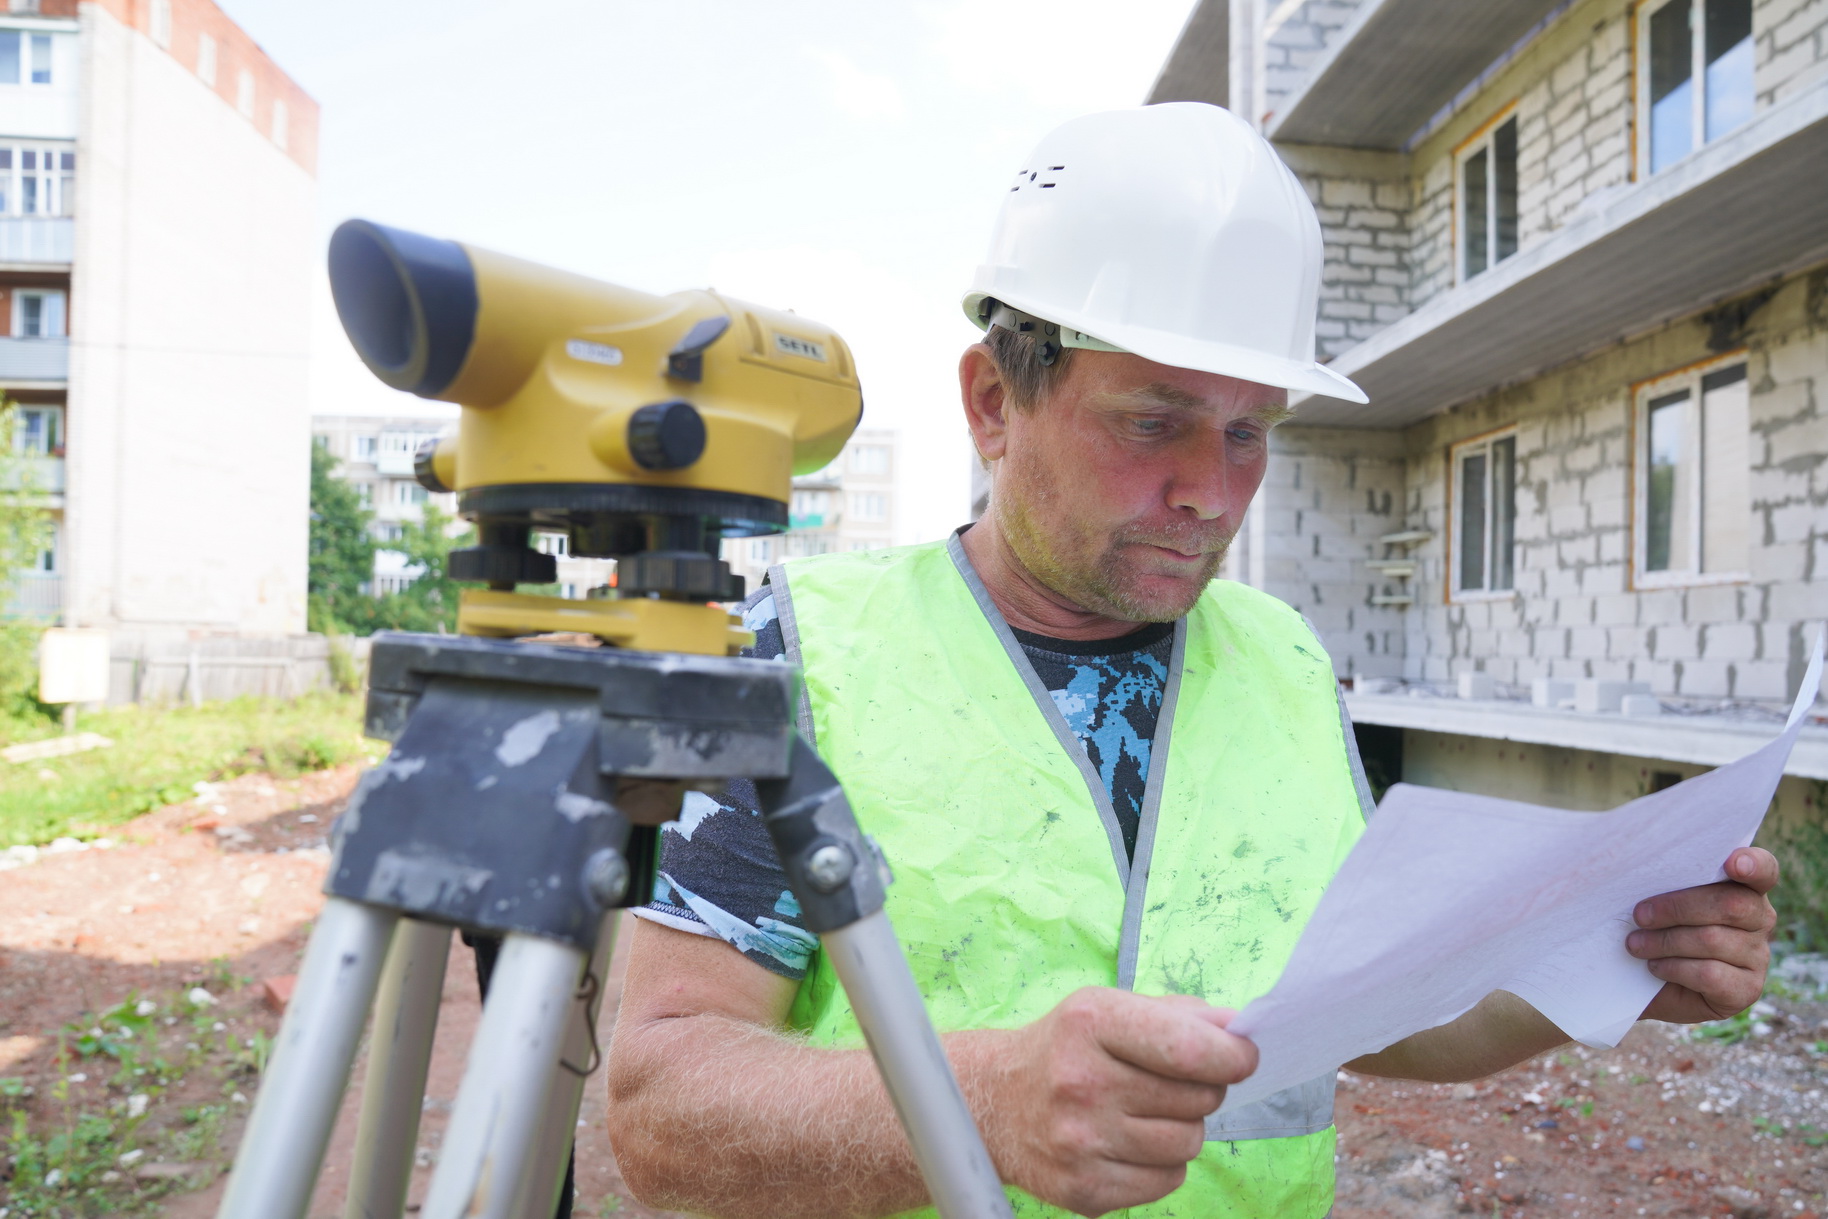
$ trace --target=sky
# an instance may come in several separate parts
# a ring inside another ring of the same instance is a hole
[[[977,334],[958,304],[983,253],[1007,181],[1042,135],[1069,116],[1141,103],[1191,8],[1191,0],[1056,0],[1043,6],[940,0],[864,3],[829,0],[518,0],[513,5],[462,0],[219,0],[220,5],[322,105],[318,171],[319,251],[337,222],[356,216],[498,250],[660,294],[700,286],[832,324],[856,352],[866,403],[865,426],[896,428],[901,440],[901,541],[937,539],[966,518],[972,456],[955,385],[958,354]],[[311,396],[313,413],[419,413],[447,410],[382,387],[348,349],[321,276],[313,313]]]

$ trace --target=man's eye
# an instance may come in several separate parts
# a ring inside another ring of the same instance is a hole
[[[1134,431],[1142,436],[1157,436],[1166,434],[1170,426],[1168,421],[1161,418],[1143,417],[1131,419],[1131,425]]]
[[[1231,436],[1234,441],[1241,444],[1253,445],[1262,442],[1262,434],[1257,428],[1231,428]]]

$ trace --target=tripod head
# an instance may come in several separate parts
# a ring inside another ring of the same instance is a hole
[[[861,418],[861,393],[850,351],[834,330],[803,318],[696,290],[660,297],[453,242],[351,219],[338,227],[330,242],[329,270],[338,316],[362,361],[388,386],[464,407],[457,432],[422,448],[415,467],[427,489],[458,492],[460,514],[476,522],[479,544],[452,552],[449,576],[488,585],[462,594],[459,633],[504,636],[571,630],[642,649],[727,654],[746,641],[724,612],[705,603],[741,598],[745,589],[718,555],[721,539],[779,532],[786,527],[792,475],[816,470],[835,458]],[[555,560],[530,546],[532,531],[564,532],[573,555],[617,559],[616,598],[580,601],[518,594],[515,585],[555,580]]]

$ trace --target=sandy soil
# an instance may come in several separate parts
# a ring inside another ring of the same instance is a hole
[[[1429,1219],[1434,1216],[1720,1216],[1814,1219],[1828,1213],[1828,1052],[1828,1006],[1778,1000],[1761,1010],[1761,1032],[1734,1046],[1687,1038],[1680,1030],[1642,1024],[1616,1052],[1572,1049],[1478,1083],[1436,1087],[1341,1075],[1338,1219]],[[212,991],[225,1045],[276,1032],[279,1018],[261,998],[264,981],[296,972],[328,860],[323,837],[356,778],[352,767],[285,782],[247,775],[124,826],[112,848],[47,855],[33,865],[0,873],[0,1077],[23,1077],[46,1106],[58,1073],[56,1030],[88,1021],[130,994],[177,996],[198,985]],[[409,1209],[424,1195],[479,1013],[470,952],[453,945]],[[628,1197],[604,1135],[605,1095],[600,1073],[588,1086],[578,1136],[580,1171],[577,1216],[657,1216]],[[208,1185],[169,1195],[159,1204],[172,1219],[213,1216],[247,1105],[234,1102],[214,1162],[137,1165],[142,1178]],[[148,1115],[149,1129],[173,1120],[180,1107],[255,1090],[251,1068],[219,1053]],[[354,1137],[354,1089],[350,1090],[309,1215],[339,1216]],[[101,1071],[69,1087],[80,1103],[95,1106],[125,1100]],[[606,1037],[620,987],[619,960],[606,993]]]

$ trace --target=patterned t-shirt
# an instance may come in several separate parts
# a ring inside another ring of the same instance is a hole
[[[679,820],[668,824],[661,837],[661,855],[653,902],[636,913],[643,917],[687,931],[720,937],[770,971],[797,980],[805,975],[818,941],[801,923],[800,912],[758,812],[754,784],[738,779],[718,797],[688,794]],[[1118,639],[1070,642],[1015,630],[1015,637],[1108,791],[1127,851],[1133,856],[1155,731],[1171,657],[1173,624],[1150,624]],[[744,656],[785,659],[785,646],[772,591],[765,585],[744,602],[743,621],[757,640]]]

